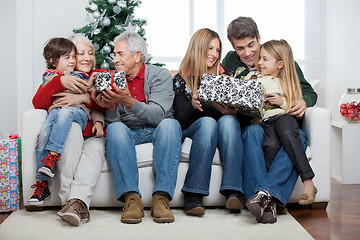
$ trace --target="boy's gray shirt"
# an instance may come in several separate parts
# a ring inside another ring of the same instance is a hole
[[[166,69],[149,64],[145,64],[144,91],[146,103],[140,102],[135,99],[134,105],[129,110],[121,104],[113,111],[107,111],[105,115],[105,120],[107,125],[114,122],[122,122],[131,129],[134,129],[144,127],[156,127],[164,118],[173,118],[172,111],[172,107],[174,96],[172,78],[170,72]]]

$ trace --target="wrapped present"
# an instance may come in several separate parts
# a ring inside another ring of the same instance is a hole
[[[239,108],[239,110],[242,114],[249,115],[253,117],[263,117],[263,110],[264,100],[265,94],[261,83],[258,82],[245,80],[237,78],[220,75],[216,75],[204,73],[202,79],[202,81],[199,87],[198,98],[202,101],[206,103],[213,103],[213,102],[226,104],[230,107],[235,108]]]
[[[125,89],[126,85],[126,76],[125,72],[109,71],[105,71],[107,72],[101,72],[97,73],[97,76],[95,82],[95,87],[98,92],[100,92],[106,90],[107,88],[114,89],[114,85],[118,86],[121,89]]]
[[[20,189],[19,173],[20,175],[19,168],[19,138],[12,135],[9,137],[4,137],[0,136],[0,199],[0,212],[7,212],[16,211],[20,206],[20,194],[19,187]]]

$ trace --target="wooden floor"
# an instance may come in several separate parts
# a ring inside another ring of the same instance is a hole
[[[360,185],[344,185],[332,180],[331,183],[331,199],[326,210],[311,210],[293,206],[289,207],[289,213],[317,240],[337,240],[360,239]],[[10,213],[0,213],[0,222],[3,222]]]
[[[331,198],[326,210],[293,209],[290,207],[289,212],[316,240],[337,240],[360,239],[360,185],[344,185],[332,180],[331,183]]]

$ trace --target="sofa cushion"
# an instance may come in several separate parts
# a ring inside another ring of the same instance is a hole
[[[153,144],[151,143],[146,143],[144,144],[136,145],[137,161],[138,167],[141,168],[145,167],[152,166],[153,162]],[[189,162],[189,155],[192,142],[191,138],[186,138],[183,143],[182,145],[181,162]],[[213,163],[213,164],[220,165],[221,165],[220,157],[218,149],[217,148],[214,156]],[[106,161],[103,167],[102,172],[105,172],[110,170]]]
[[[192,140],[189,138],[185,138],[185,139],[182,145],[182,155],[181,162],[189,162],[190,148],[191,150]],[[213,163],[213,164],[218,165],[222,165],[220,159],[220,157],[218,149],[217,148],[214,156]]]

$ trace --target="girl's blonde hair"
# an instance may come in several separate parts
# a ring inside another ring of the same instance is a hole
[[[298,101],[302,99],[302,91],[300,83],[297,72],[296,73],[295,62],[293,56],[292,50],[289,44],[285,40],[281,39],[282,40],[271,40],[263,44],[262,47],[263,48],[278,61],[282,61],[284,66],[280,69],[279,76],[280,84],[283,90],[285,96],[284,96],[288,104],[287,109],[285,109],[285,112],[288,112],[292,106],[296,104]]]
[[[195,32],[191,39],[186,53],[180,65],[179,72],[180,76],[184,79],[187,86],[192,92],[194,94],[198,90],[198,85],[201,81],[202,76],[204,73],[219,74],[222,44],[219,36],[216,32],[207,28],[203,28]],[[206,62],[207,54],[210,44],[213,39],[218,39],[220,43],[220,50],[219,57],[211,68],[208,68]]]

